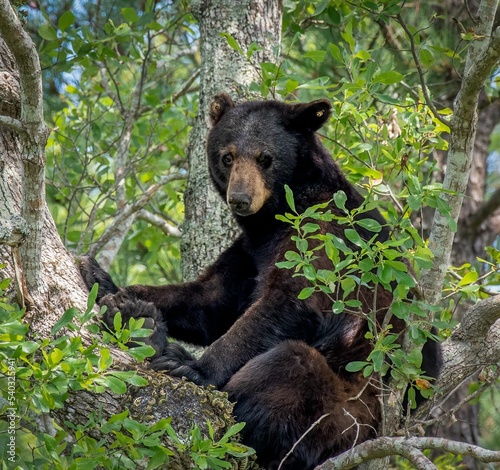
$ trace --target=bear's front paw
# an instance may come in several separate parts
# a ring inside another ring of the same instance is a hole
[[[183,347],[176,343],[169,343],[165,348],[162,355],[151,362],[149,367],[154,370],[159,371],[166,371],[169,375],[180,378],[185,377],[190,381],[198,385],[209,385],[211,382],[207,379],[198,366],[197,362]]]
[[[155,349],[155,354],[152,359],[159,357],[162,353],[167,341],[167,328],[160,312],[153,303],[144,301],[130,295],[121,288],[117,294],[104,296],[100,302],[101,306],[105,305],[107,309],[102,318],[103,323],[112,331],[114,324],[114,318],[117,312],[121,313],[123,325],[127,325],[130,318],[138,319],[143,318],[144,322],[142,327],[153,331],[148,338],[131,338],[136,341],[141,341]],[[129,345],[133,347],[137,345],[133,340]]]
[[[78,260],[78,266],[83,279],[88,289],[91,289],[96,282],[99,286],[97,298],[98,303],[105,295],[118,293],[119,289],[106,271],[102,269],[95,259],[87,255],[81,255]]]

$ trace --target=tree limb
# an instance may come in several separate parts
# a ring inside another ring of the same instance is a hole
[[[141,209],[137,214],[137,218],[147,222],[159,228],[165,235],[176,237],[180,237],[181,235],[180,229],[176,227],[157,215],[145,209]]]
[[[19,134],[25,134],[28,132],[27,131],[22,122],[22,121],[9,116],[1,115],[0,116],[0,125],[4,126],[12,130],[13,130]]]
[[[437,468],[420,452],[424,450],[439,450],[451,453],[455,455],[466,455],[485,463],[494,462],[500,462],[500,451],[490,451],[477,446],[461,442],[452,441],[444,438],[424,437],[399,438],[386,437],[382,437],[374,440],[367,441],[340,455],[329,460],[316,468],[316,470],[345,470],[353,468],[365,461],[382,458],[394,455],[399,455],[409,460],[419,469],[433,469]]]
[[[24,178],[31,183],[25,186],[22,195],[21,215],[29,229],[29,233],[19,250],[22,277],[21,284],[26,284],[33,293],[45,288],[41,273],[42,232],[45,202],[45,150],[48,134],[43,115],[43,100],[40,62],[35,46],[29,36],[24,30],[18,16],[12,8],[8,0],[0,0],[0,35],[14,57],[19,73],[20,86],[21,116],[20,121],[26,132],[22,144],[22,153],[21,158],[23,166]]]
[[[478,302],[465,313],[461,322],[455,329],[450,337],[442,343],[444,360],[444,365],[436,385],[440,392],[440,397],[446,397],[455,390],[458,385],[477,372],[486,367],[497,365],[500,361],[500,294]],[[411,420],[416,421],[428,415],[430,410],[435,404],[439,397],[435,397],[421,405],[416,411]]]
[[[159,182],[149,187],[138,200],[131,204],[129,204],[122,210],[117,213],[112,223],[108,226],[99,240],[93,244],[89,252],[90,256],[95,256],[111,239],[119,226],[123,224],[132,216],[133,216],[149,202],[162,186],[172,181],[183,179],[185,178],[179,174],[171,174],[162,177]]]

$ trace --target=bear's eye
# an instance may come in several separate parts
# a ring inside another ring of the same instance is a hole
[[[272,158],[270,155],[263,153],[261,153],[256,159],[257,163],[265,169],[269,168],[272,162]]]
[[[221,159],[223,164],[227,166],[231,165],[231,164],[233,161],[233,156],[230,154],[226,154],[221,157]]]

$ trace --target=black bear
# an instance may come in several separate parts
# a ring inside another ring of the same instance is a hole
[[[275,101],[252,101],[235,105],[227,94],[215,96],[209,111],[212,125],[207,144],[209,171],[215,187],[229,207],[241,228],[241,235],[196,281],[170,286],[132,286],[118,288],[93,259],[84,256],[79,263],[87,286],[99,283],[98,301],[109,306],[104,321],[112,327],[114,314],[120,309],[123,318],[146,317],[145,326],[154,329],[149,341],[157,351],[152,367],[178,377],[184,377],[200,385],[213,385],[228,392],[230,399],[235,402],[234,413],[237,419],[247,423],[243,431],[243,442],[256,450],[259,464],[267,468],[277,468],[284,458],[281,468],[303,470],[313,468],[324,460],[376,435],[380,416],[379,391],[359,373],[349,373],[345,367],[350,361],[365,361],[372,347],[365,337],[367,330],[366,313],[375,311],[380,322],[393,300],[389,290],[360,283],[355,294],[362,304],[357,314],[332,312],[332,297],[317,292],[305,300],[297,299],[301,289],[310,286],[308,279],[276,266],[288,250],[296,250],[291,226],[276,219],[276,215],[289,211],[284,186],[291,187],[298,213],[316,204],[331,200],[333,194],[342,189],[347,197],[346,208],[352,210],[363,204],[363,198],[346,178],[320,141],[315,132],[330,118],[331,106],[327,100],[291,104]],[[176,343],[166,344],[167,332],[169,336],[191,343],[208,346],[201,358],[194,359]],[[439,348],[433,342],[424,352],[428,357],[423,367],[428,375],[437,376],[439,365]],[[389,231],[381,214],[375,209],[358,216],[376,221],[384,227],[378,234],[378,241],[387,239]],[[334,220],[320,223],[321,232],[344,237],[344,228]],[[313,262],[315,269],[331,269],[331,259],[318,253],[318,258]],[[356,229],[363,239],[370,240],[375,236],[360,224]],[[340,212],[332,203],[331,212]]]

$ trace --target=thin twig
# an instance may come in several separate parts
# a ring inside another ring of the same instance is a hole
[[[282,470],[281,469],[285,461],[294,451],[297,446],[306,436],[311,430],[315,427],[325,418],[330,415],[330,413],[326,413],[319,418],[313,423],[311,425],[304,433],[295,443],[291,449],[285,456],[281,461],[278,470]]]
[[[429,95],[422,68],[418,55],[416,51],[416,47],[414,37],[406,24],[402,18],[401,14],[397,14],[396,18],[398,22],[402,27],[407,35],[410,42],[410,46],[412,55],[416,66],[421,85],[424,98],[428,107],[436,118],[444,124],[451,128],[451,122],[445,118],[439,113],[431,99]]]

